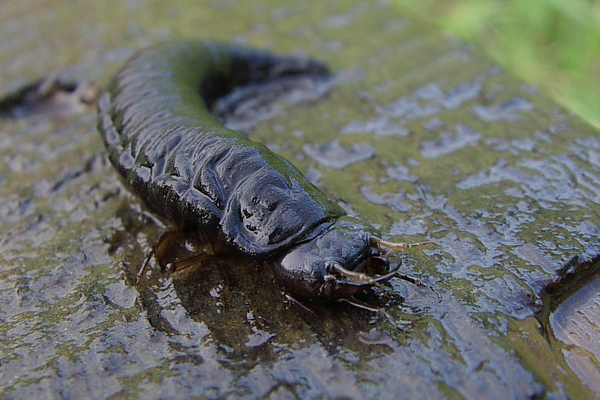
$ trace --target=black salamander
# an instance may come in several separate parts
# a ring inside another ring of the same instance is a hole
[[[294,166],[261,144],[225,127],[210,111],[215,100],[229,93],[236,87],[305,74],[328,77],[327,66],[315,60],[273,55],[267,52],[223,43],[179,41],[148,48],[133,56],[116,75],[99,102],[99,129],[104,139],[109,158],[128,188],[139,197],[148,208],[172,226],[152,248],[156,254],[169,246],[173,234],[193,229],[212,244],[213,254],[202,254],[172,265],[167,269],[174,272],[200,262],[205,258],[235,252],[257,260],[273,263],[276,279],[289,293],[308,298],[347,298],[370,287],[386,282],[396,275],[399,265],[391,268],[385,254],[388,250],[401,250],[421,244],[393,243],[380,239],[380,233],[367,223],[346,215],[345,211],[304,178]],[[137,276],[139,281],[148,263],[149,257]],[[375,270],[380,274],[366,273]]]

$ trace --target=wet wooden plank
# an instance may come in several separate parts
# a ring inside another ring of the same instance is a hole
[[[583,282],[597,274],[600,147],[598,132],[529,86],[510,77],[475,48],[408,18],[385,2],[296,2],[284,6],[274,1],[204,2],[193,7],[184,2],[132,2],[94,6],[40,0],[2,3],[0,11],[0,94],[5,95],[48,74],[102,86],[132,52],[151,43],[184,37],[236,41],[280,52],[301,52],[327,61],[342,78],[326,100],[284,111],[257,126],[250,136],[266,143],[306,172],[325,192],[396,239],[410,241],[435,238],[437,245],[404,253],[403,269],[427,285],[415,286],[398,279],[362,300],[385,311],[375,315],[341,304],[315,306],[315,317],[284,301],[269,272],[251,264],[231,266],[224,262],[172,278],[156,270],[139,287],[132,287],[129,280],[161,229],[141,213],[137,202],[123,190],[105,158],[93,111],[63,120],[44,118],[0,121],[0,360],[0,386],[6,398],[85,397],[187,398],[191,396],[260,398],[272,396],[376,398],[419,397],[520,398],[539,395],[585,398],[595,395],[577,368],[561,351],[568,344],[543,336],[553,332],[535,316],[544,309],[543,289],[571,259],[575,276],[581,261],[590,260],[581,274]],[[598,373],[597,354],[578,352],[592,373]],[[353,162],[337,162],[349,154],[359,154]]]

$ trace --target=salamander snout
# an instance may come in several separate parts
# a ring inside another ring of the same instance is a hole
[[[332,227],[308,241],[303,242],[293,248],[276,261],[275,270],[276,279],[291,293],[306,298],[322,298],[333,299],[346,298],[372,287],[386,282],[396,275],[399,265],[390,269],[389,262],[380,248],[377,242],[372,240],[373,229],[362,222],[346,217],[337,221]],[[375,276],[370,274],[376,272]]]

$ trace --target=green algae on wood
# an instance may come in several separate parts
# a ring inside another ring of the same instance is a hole
[[[510,78],[472,47],[404,17],[382,2],[301,2],[289,4],[241,1],[161,4],[136,2],[109,6],[96,3],[94,12],[82,12],[82,5],[50,2],[40,9],[27,2],[3,3],[0,15],[16,23],[1,24],[8,48],[0,54],[0,92],[7,93],[52,71],[88,78],[103,86],[133,50],[162,40],[188,37],[242,42],[280,52],[298,51],[327,61],[336,70],[359,71],[334,89],[327,101],[284,111],[272,120],[259,122],[250,136],[278,148],[277,152],[316,178],[327,194],[394,237],[408,242],[435,235],[439,245],[402,255],[404,271],[420,278],[427,285],[416,286],[397,280],[362,299],[388,312],[386,318],[341,305],[317,307],[315,318],[284,302],[272,282],[251,264],[229,273],[217,266],[169,279],[156,270],[139,288],[127,285],[160,230],[126,195],[105,160],[92,113],[69,121],[0,122],[0,272],[2,392],[5,397],[43,396],[103,398],[275,397],[282,394],[303,397],[389,398],[402,391],[408,398],[422,396],[480,398],[482,394],[518,398],[534,396],[588,398],[594,394],[570,371],[562,353],[537,334],[542,287],[555,278],[558,270],[577,254],[597,255],[599,146],[596,131],[527,86]],[[336,140],[344,150],[364,142],[376,151],[373,157],[338,170],[321,164],[303,150],[306,145],[319,146]],[[556,360],[559,367],[540,365],[528,347],[537,348],[542,360]]]

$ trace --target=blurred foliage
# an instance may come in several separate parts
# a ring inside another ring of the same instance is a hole
[[[528,82],[537,85],[565,106],[600,128],[600,1],[594,0],[393,0],[396,4],[424,19],[435,22],[443,28],[464,39],[482,47],[511,73]]]

